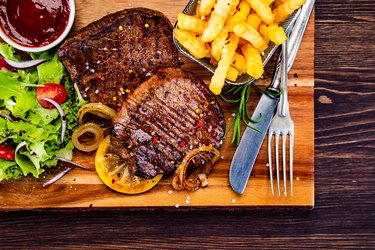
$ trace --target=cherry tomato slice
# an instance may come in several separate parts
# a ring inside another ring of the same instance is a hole
[[[3,159],[11,161],[14,160],[14,151],[11,145],[10,144],[2,143],[0,145],[0,158]]]
[[[0,71],[1,69],[5,69],[9,70],[14,71],[15,69],[7,63],[4,59],[0,57]]]
[[[55,107],[50,103],[41,99],[42,98],[44,97],[52,99],[58,103],[60,104],[64,102],[67,98],[68,95],[66,90],[63,85],[57,84],[44,84],[44,86],[39,87],[36,89],[36,93],[38,101],[43,108],[46,108],[51,109]]]

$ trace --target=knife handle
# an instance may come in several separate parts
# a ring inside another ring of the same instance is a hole
[[[297,19],[296,19],[289,38],[289,44],[287,53],[288,55],[287,69],[288,73],[293,64],[297,54],[305,30],[311,13],[316,0],[307,0],[307,2],[297,11],[299,11]],[[282,61],[282,53],[280,53],[276,66],[275,73],[271,83],[266,89],[266,93],[269,97],[274,98],[278,97],[280,94],[280,90],[282,71],[281,67]]]

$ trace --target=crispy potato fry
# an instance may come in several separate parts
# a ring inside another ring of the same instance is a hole
[[[196,17],[184,14],[185,13],[179,13],[178,15],[177,24],[178,28],[182,30],[192,31],[198,34],[202,34],[203,31],[206,25],[206,23],[200,19]]]
[[[267,37],[273,42],[277,45],[279,45],[283,43],[287,38],[285,32],[283,28],[274,23],[275,24],[266,25],[268,24],[263,24],[261,25],[259,30],[261,34],[263,37]]]
[[[218,0],[216,4],[215,5],[214,9],[208,22],[208,25],[204,30],[201,38],[203,42],[211,42],[217,37],[224,26],[224,24],[234,3],[234,0]]]
[[[195,16],[189,16],[182,13],[178,14],[178,29],[175,29],[174,34],[177,41],[190,52],[192,56],[198,59],[209,58],[211,64],[216,67],[214,74],[211,79],[209,87],[214,94],[220,94],[226,79],[236,81],[239,75],[246,73],[251,76],[257,79],[261,77],[264,72],[263,63],[261,53],[267,49],[270,41],[278,45],[282,44],[286,39],[286,35],[283,29],[279,24],[279,21],[283,20],[289,15],[307,1],[305,0],[199,0],[197,6]]]
[[[236,81],[239,74],[239,71],[235,68],[231,66],[230,66],[227,73],[226,78],[230,80],[231,81]]]
[[[260,0],[264,3],[268,6],[269,6],[276,0]]]
[[[233,16],[228,19],[225,26],[228,31],[233,32],[233,29],[235,25],[241,22],[245,21],[250,12],[250,5],[246,0],[242,0],[238,6],[237,9],[238,9],[237,11]]]
[[[270,7],[266,4],[260,0],[247,0],[250,4],[252,9],[254,9],[258,15],[262,18],[263,22],[269,24],[273,23],[275,18]]]
[[[249,14],[246,20],[246,24],[247,23],[253,27],[254,29],[258,30],[261,23],[262,23],[262,19],[261,18],[258,14],[254,13],[250,13],[252,14]]]
[[[235,54],[233,58],[231,66],[232,66],[238,70],[239,74],[245,73],[246,71],[246,61],[245,57],[237,52],[235,52]]]
[[[285,20],[285,19],[297,9],[303,5],[306,1],[307,0],[288,0],[273,10],[273,11],[275,18],[275,22],[281,22]]]
[[[201,16],[206,16],[210,14],[213,7],[215,6],[216,0],[201,0],[199,4],[199,12]]]
[[[267,44],[258,31],[255,29],[250,25],[244,22],[241,23],[236,25],[235,24],[234,30],[233,30],[236,35],[248,41],[257,49],[262,52],[267,48]]]
[[[229,69],[232,62],[233,57],[237,48],[239,39],[237,36],[232,33],[230,33],[229,37],[228,42],[224,47],[220,61],[219,60],[218,65],[212,78],[209,87],[209,89],[216,95],[220,94],[225,82],[226,77]]]
[[[241,50],[246,60],[246,68],[247,74],[248,74],[256,79],[260,78],[264,72],[263,64],[262,59],[260,52],[249,44],[242,47]]]
[[[241,47],[249,43],[248,41],[242,38],[239,39],[238,47]]]
[[[192,33],[188,31],[178,29],[174,29],[174,36],[179,43],[185,48],[195,57],[199,59],[206,57],[210,57],[208,52],[205,44],[197,37]]]
[[[228,33],[227,31],[223,31],[212,41],[211,46],[210,52],[213,58],[217,61],[219,61],[221,57],[222,50],[228,37]]]

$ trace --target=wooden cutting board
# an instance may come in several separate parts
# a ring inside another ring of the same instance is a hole
[[[95,171],[90,172],[79,169],[74,169],[56,183],[44,189],[41,185],[55,174],[50,172],[37,179],[26,177],[16,181],[0,182],[0,210],[6,210],[76,208],[84,209],[97,208],[153,208],[157,207],[175,209],[198,207],[233,208],[237,207],[256,208],[271,208],[275,207],[311,209],[314,205],[314,61],[314,13],[311,18],[294,65],[289,74],[289,94],[290,110],[295,126],[294,194],[286,196],[272,195],[270,185],[267,164],[267,148],[265,142],[262,147],[246,189],[244,195],[238,195],[229,187],[228,174],[230,163],[236,147],[230,143],[231,134],[229,134],[221,149],[223,159],[219,160],[209,178],[209,185],[205,188],[193,192],[189,191],[173,191],[171,184],[171,178],[163,179],[149,192],[137,195],[125,195],[112,191],[104,185],[98,177]],[[189,0],[169,1],[156,0],[144,1],[128,1],[108,0],[104,2],[100,0],[76,0],[76,18],[74,28],[76,30],[96,20],[109,13],[132,7],[144,7],[162,11],[174,24],[178,12],[182,11]],[[200,76],[205,82],[209,82],[210,74],[183,57],[183,68],[194,72]],[[74,160],[81,164],[94,169],[94,154],[89,155],[76,152]],[[256,82],[262,89],[271,81],[273,66],[271,61],[266,69],[266,73],[263,80]],[[236,107],[227,103],[221,102],[222,107],[228,124]],[[260,97],[259,93],[254,92],[248,106],[252,111]]]

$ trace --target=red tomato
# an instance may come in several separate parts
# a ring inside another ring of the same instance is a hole
[[[3,159],[11,161],[14,160],[14,151],[11,145],[10,144],[2,143],[0,145],[0,158]]]
[[[4,59],[2,58],[0,58],[0,70],[4,68],[8,70],[14,71],[15,69],[13,67],[6,63]]]
[[[52,104],[47,101],[40,99],[43,97],[49,98],[54,100],[55,101],[60,104],[64,102],[67,98],[68,95],[66,90],[63,85],[57,84],[44,84],[44,86],[39,87],[36,89],[36,93],[38,101],[43,108],[47,108],[50,109],[55,107]]]

